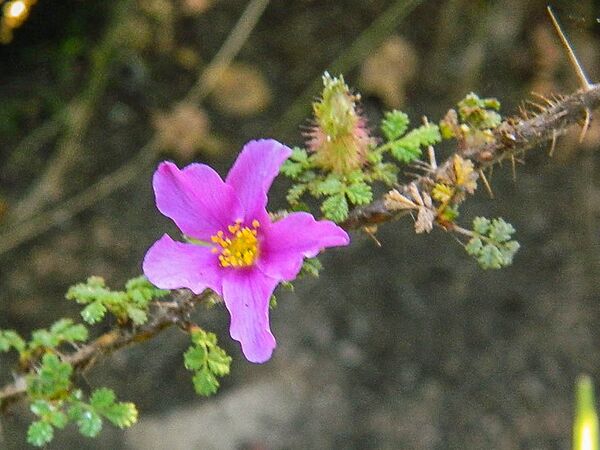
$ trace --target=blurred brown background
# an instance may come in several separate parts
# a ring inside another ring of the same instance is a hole
[[[64,0],[59,2],[39,0],[10,42],[0,48],[0,328],[14,328],[26,334],[65,315],[77,317],[78,308],[62,299],[67,287],[95,273],[115,288],[141,271],[140,262],[147,248],[164,232],[176,229],[155,210],[149,179],[158,160],[207,162],[224,174],[245,141],[258,137],[273,137],[290,144],[302,144],[300,126],[305,125],[324,70],[340,73],[362,93],[364,110],[375,125],[384,109],[403,108],[416,124],[424,114],[435,121],[470,91],[500,99],[505,113],[514,113],[529,93],[570,93],[578,86],[540,0],[452,1],[328,0],[271,1],[253,29],[232,62],[215,79],[205,72],[249,2],[234,0]],[[368,237],[355,232],[352,247],[326,253],[321,279],[298,282],[295,292],[281,291],[271,318],[279,346],[271,362],[261,366],[247,364],[228,335],[225,308],[197,311],[196,318],[201,325],[218,333],[221,344],[235,357],[231,372],[218,395],[207,400],[196,396],[181,357],[188,339],[174,329],[141,346],[119,352],[81,377],[82,386],[108,385],[140,407],[141,421],[128,432],[106,426],[98,439],[85,440],[72,429],[57,433],[51,449],[569,449],[574,380],[584,371],[600,382],[600,181],[599,126],[594,126],[579,146],[576,132],[559,140],[552,160],[542,148],[530,153],[512,181],[511,167],[495,168],[492,183],[497,198],[491,201],[483,190],[463,208],[463,224],[476,215],[501,216],[515,225],[522,248],[508,270],[483,272],[450,236],[436,230],[429,236],[414,236],[410,220],[384,225],[378,235],[381,249]],[[592,81],[600,77],[600,6],[594,1],[552,2]],[[0,448],[26,449],[24,429],[31,418],[25,408],[14,407],[1,421]],[[282,207],[286,182],[280,179],[273,192],[271,208]],[[0,382],[10,382],[9,360],[2,356]],[[87,191],[84,207],[68,199]]]

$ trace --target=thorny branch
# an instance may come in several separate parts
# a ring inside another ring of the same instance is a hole
[[[154,304],[154,310],[149,314],[150,320],[145,324],[139,327],[119,326],[100,336],[89,344],[81,347],[73,353],[64,356],[64,361],[70,363],[77,371],[82,371],[94,365],[100,359],[122,348],[149,340],[164,330],[175,325],[186,328],[189,316],[196,305],[214,294],[208,290],[198,296],[185,289],[180,289],[171,293],[171,301],[159,301]],[[7,406],[23,397],[26,392],[26,378],[28,373],[18,375],[12,383],[0,389],[0,411],[4,410]]]
[[[472,159],[478,169],[484,169],[514,155],[519,155],[532,148],[553,141],[558,136],[564,134],[569,126],[578,122],[586,110],[592,110],[600,107],[600,84],[596,84],[587,89],[549,103],[548,108],[529,119],[508,119],[496,129],[493,143],[466,149],[460,152],[462,156]],[[175,325],[185,328],[188,317],[198,303],[214,294],[208,291],[199,296],[195,296],[188,290],[177,290],[172,295],[172,302],[156,302],[148,323],[140,327],[117,327],[99,337],[91,343],[66,356],[64,360],[80,371],[93,366],[99,359],[127,346],[146,341],[165,329]],[[342,225],[347,229],[355,229],[391,220],[403,214],[389,210],[382,198],[364,207],[360,207],[351,212],[349,219]],[[14,382],[0,389],[0,410],[26,395],[26,374],[19,374]],[[443,163],[415,181],[421,189],[428,190],[437,173],[443,173],[452,162],[452,156]],[[407,185],[397,189],[402,192],[409,190]]]
[[[591,111],[600,107],[600,84],[594,84],[585,89],[553,101],[548,100],[547,108],[530,118],[510,118],[497,127],[494,133],[494,142],[482,145],[464,149],[460,155],[473,161],[476,169],[485,169],[511,156],[520,155],[533,148],[543,144],[554,142],[557,137],[565,134],[570,126],[577,123],[586,117],[586,111]],[[368,205],[354,209],[342,226],[347,229],[354,229],[389,221],[407,213],[390,210],[382,197]],[[435,183],[436,175],[446,172],[452,161],[452,155],[436,169],[421,176],[415,182],[419,188],[428,191]],[[397,188],[401,193],[408,191],[408,184]]]

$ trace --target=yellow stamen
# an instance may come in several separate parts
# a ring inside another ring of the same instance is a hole
[[[258,245],[257,230],[260,226],[259,220],[253,220],[251,224],[252,228],[242,226],[242,220],[236,220],[234,224],[228,226],[226,230],[230,233],[227,237],[223,231],[218,231],[216,235],[211,236],[211,241],[216,244],[211,251],[214,253],[221,253],[218,257],[221,266],[226,267],[241,268],[253,265],[258,255],[259,250]]]

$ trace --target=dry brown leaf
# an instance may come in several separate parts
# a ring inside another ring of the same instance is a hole
[[[182,0],[182,9],[185,14],[190,16],[195,15],[199,15],[203,13],[212,7],[217,3],[217,0]]]
[[[255,115],[262,111],[270,104],[272,95],[271,90],[266,80],[260,71],[256,67],[240,64],[233,64],[224,71],[217,83],[212,95],[215,106],[223,112],[233,116],[239,116],[241,117]]]
[[[176,59],[179,64],[186,69],[191,70],[197,68],[200,63],[201,59],[196,50],[191,47],[184,46],[176,49],[175,54]]]
[[[375,95],[381,99],[388,108],[399,108],[405,103],[405,85],[412,79],[416,72],[418,61],[417,55],[411,43],[399,36],[391,36],[362,65],[359,83],[363,93]]]
[[[425,232],[429,233],[432,230],[435,217],[435,211],[426,207],[420,207],[415,224],[415,232],[418,234]]]
[[[386,208],[392,210],[418,209],[418,205],[400,193],[398,190],[394,189],[385,195],[384,203]]]
[[[157,134],[162,146],[174,152],[177,156],[187,160],[191,159],[209,137],[210,125],[209,120],[205,112],[195,105],[188,103],[178,103],[171,111],[166,113],[160,112],[155,114],[153,121]]]

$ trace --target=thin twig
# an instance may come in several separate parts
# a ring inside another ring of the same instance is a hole
[[[251,0],[248,5],[218,52],[210,63],[203,72],[195,86],[191,89],[186,98],[189,102],[196,103],[201,101],[213,90],[221,76],[239,52],[258,22],[271,0]]]
[[[50,202],[61,197],[62,184],[66,173],[78,160],[83,140],[89,127],[97,101],[102,95],[108,85],[110,72],[109,68],[115,53],[122,44],[122,28],[124,18],[128,17],[127,13],[130,2],[120,2],[113,14],[113,20],[100,44],[92,53],[90,73],[90,79],[82,94],[68,105],[58,116],[56,124],[58,128],[64,127],[65,132],[56,145],[57,149],[36,183],[9,213],[7,218],[10,223],[18,223],[33,216]]]

